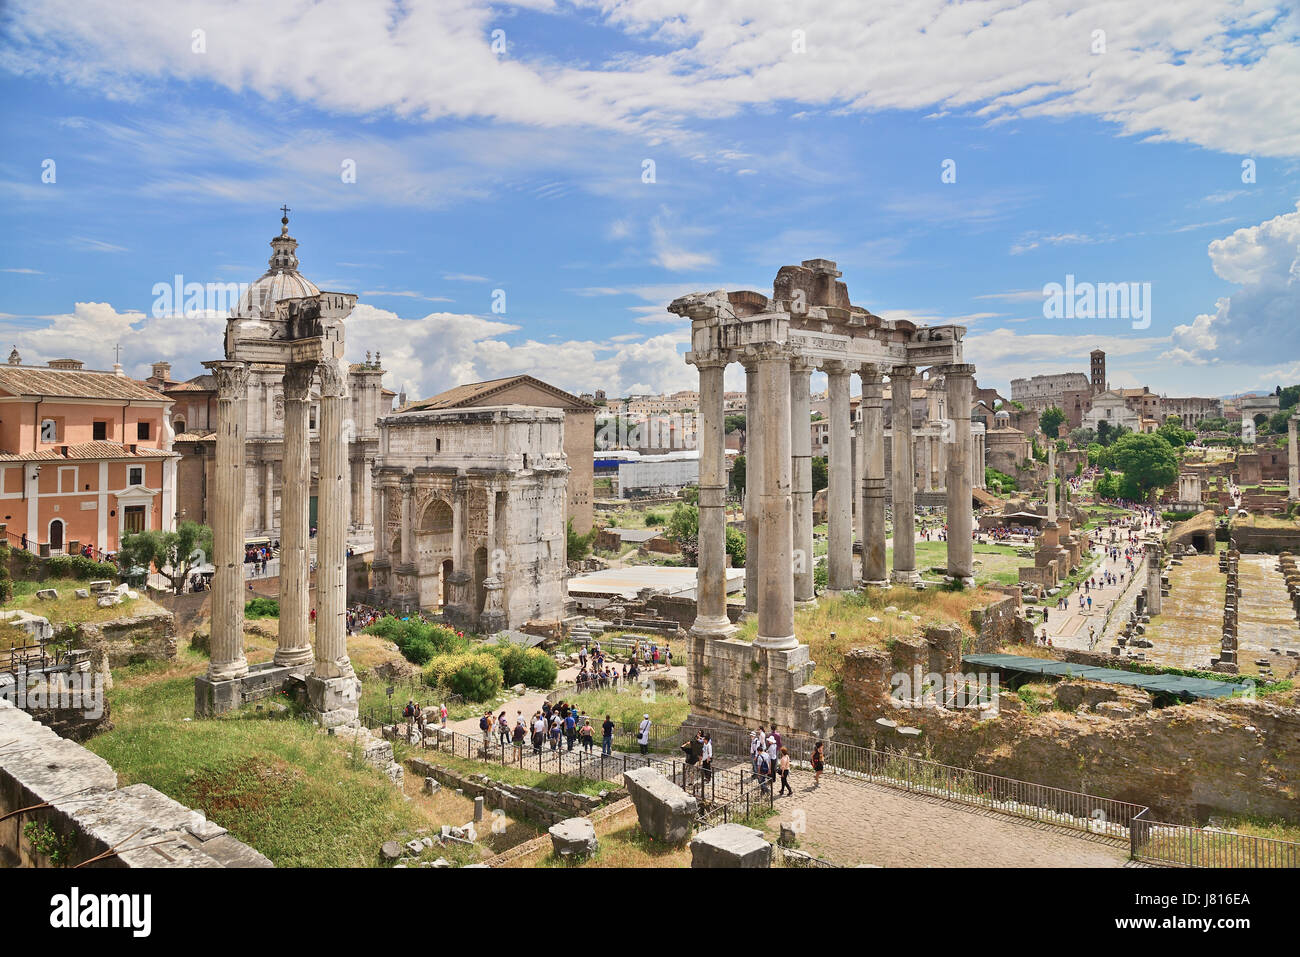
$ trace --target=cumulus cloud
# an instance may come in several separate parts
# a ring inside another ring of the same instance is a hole
[[[1231,236],[1210,242],[1208,251],[1214,271],[1221,278],[1240,287],[1235,292],[1216,301],[1214,314],[1198,314],[1190,324],[1176,325],[1171,336],[1171,346],[1160,358],[1197,365],[1238,362],[1256,363],[1264,355],[1300,355],[1300,202],[1295,211],[1282,214],[1261,224],[1236,230]]]
[[[994,123],[1021,116],[1098,116],[1115,123],[1127,134],[1255,155],[1283,156],[1300,154],[1300,108],[1291,92],[1300,66],[1300,13],[1268,0],[1245,0],[1188,15],[1184,0],[1096,3],[1082,16],[1073,0],[1035,0],[973,4],[938,0],[866,5],[857,0],[800,0],[779,4],[719,4],[711,0],[574,0],[574,4],[325,0],[307,6],[251,0],[174,4],[104,0],[13,0],[6,14],[10,42],[0,54],[0,64],[17,73],[56,72],[68,81],[123,97],[143,97],[157,80],[205,81],[272,101],[288,98],[334,112],[367,115],[384,110],[402,119],[481,118],[532,126],[582,126],[680,138],[686,123],[784,103],[858,113],[895,109],[969,113]],[[604,34],[610,55],[598,62],[564,63],[548,53],[517,19],[500,14],[511,7],[534,7],[542,17],[581,17]],[[494,28],[506,29],[506,55],[492,52]],[[194,53],[193,31],[203,30],[204,53]],[[1104,52],[1097,50],[1096,29],[1105,29]],[[802,52],[791,36],[802,29]]]
[[[571,391],[593,391],[600,387],[614,394],[668,391],[694,387],[697,375],[682,357],[690,333],[680,330],[651,336],[618,336],[619,342],[513,340],[527,329],[525,324],[473,315],[439,312],[411,319],[360,301],[347,321],[348,360],[360,362],[367,352],[380,352],[388,386],[413,398],[432,395],[459,384],[517,374],[529,374]],[[191,317],[155,317],[139,311],[119,311],[107,302],[77,302],[72,312],[42,317],[39,325],[0,322],[0,337],[16,344],[25,364],[38,365],[60,357],[81,358],[89,369],[110,370],[114,364],[116,345],[121,344],[124,371],[137,378],[148,377],[152,361],[169,360],[174,378],[183,379],[203,373],[202,362],[221,357],[225,316],[207,312]]]

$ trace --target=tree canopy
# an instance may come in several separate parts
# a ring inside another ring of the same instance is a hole
[[[1040,429],[1048,438],[1053,439],[1057,437],[1059,428],[1066,420],[1066,413],[1057,406],[1046,407],[1040,415],[1039,422]]]
[[[1114,459],[1116,467],[1124,473],[1121,488],[1124,496],[1141,501],[1146,500],[1153,490],[1170,486],[1178,479],[1178,458],[1174,449],[1163,435],[1131,433],[1120,437],[1114,444]]]
[[[183,521],[175,531],[148,530],[123,536],[118,552],[119,562],[126,570],[136,565],[147,569],[151,567],[170,582],[175,593],[182,593],[190,569],[211,562],[212,544],[212,531],[210,527],[191,521]]]

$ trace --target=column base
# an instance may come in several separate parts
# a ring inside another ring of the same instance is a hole
[[[807,609],[816,608],[818,604],[818,599],[815,597],[801,599],[796,597],[795,604],[796,609]]]
[[[697,617],[690,628],[690,634],[695,637],[727,639],[733,636],[737,630],[736,626],[726,617],[714,618]]]
[[[847,588],[828,588],[823,591],[823,595],[830,598],[840,597],[854,593],[857,589],[852,586]],[[815,599],[813,603],[815,604]]]
[[[219,667],[211,662],[206,675],[207,680],[214,683],[240,679],[247,675],[249,668],[246,657],[242,654],[237,658],[223,664]]]
[[[323,678],[312,675],[306,679],[310,708],[314,719],[323,728],[334,728],[355,723],[358,719],[361,682],[354,676]]]
[[[780,637],[771,637],[759,636],[754,639],[752,646],[769,650],[789,650],[799,647],[799,643],[796,636],[792,635]]]
[[[862,582],[862,587],[867,588],[867,587],[888,588],[891,584],[888,579],[867,579]]]
[[[293,667],[309,664],[314,660],[314,650],[308,645],[301,648],[293,649],[277,649],[273,657],[274,664],[278,666]]]
[[[896,570],[891,572],[891,582],[895,584],[913,585],[920,581],[921,577],[920,573],[914,570]]]

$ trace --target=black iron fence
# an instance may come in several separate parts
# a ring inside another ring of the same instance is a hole
[[[1145,809],[1131,821],[1131,855],[1134,859],[1187,867],[1228,868],[1300,868],[1300,843],[1296,843],[1205,828],[1156,822],[1149,819],[1149,811]]]

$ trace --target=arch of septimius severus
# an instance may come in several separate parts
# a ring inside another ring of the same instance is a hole
[[[209,671],[196,680],[196,714],[216,714],[276,690],[291,676],[304,677],[311,708],[320,724],[334,727],[356,719],[360,688],[349,659],[346,642],[346,555],[351,472],[348,465],[348,367],[345,362],[344,320],[353,311],[356,295],[321,292],[279,300],[250,316],[232,315],[226,322],[224,360],[204,363],[215,379],[217,398],[215,492],[212,505],[214,568]],[[272,662],[250,667],[244,655],[244,510],[248,472],[245,454],[248,382],[253,365],[283,368],[284,454],[281,510],[280,617],[278,645]],[[314,379],[320,384],[316,625],[314,650],[309,639],[309,580],[310,412]],[[295,244],[288,235],[286,210],[280,241],[289,257]]]
[[[685,360],[698,368],[700,398],[698,436],[700,460],[697,616],[691,631],[690,674],[692,721],[734,724],[773,718],[785,728],[825,734],[834,720],[823,687],[807,684],[813,665],[794,633],[795,604],[814,601],[811,446],[809,426],[810,376],[815,368],[827,373],[830,404],[828,585],[832,593],[853,590],[853,504],[850,405],[850,375],[861,377],[863,462],[860,493],[863,585],[911,584],[920,579],[915,564],[915,500],[911,392],[919,367],[944,377],[951,428],[945,428],[949,576],[973,584],[971,429],[970,416],[974,367],[963,362],[961,325],[919,326],[905,320],[887,321],[852,303],[833,261],[811,260],[779,270],[771,297],[752,291],[702,293],[675,299],[669,310],[692,321],[692,346]],[[756,593],[758,626],[753,647],[730,639],[735,629],[727,614],[725,579],[725,530],[724,371],[733,361],[743,364],[747,374],[749,443],[746,506],[747,530],[746,591]],[[886,488],[882,394],[886,375],[892,398],[892,459],[893,569],[886,569]],[[755,688],[740,680],[747,668],[760,676]]]

